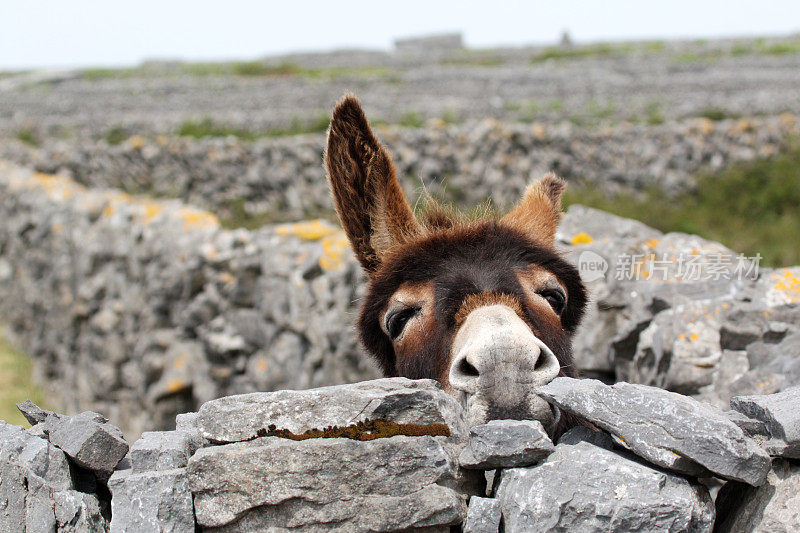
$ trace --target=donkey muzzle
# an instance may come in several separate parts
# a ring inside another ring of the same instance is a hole
[[[449,380],[453,392],[460,396],[467,412],[467,421],[470,426],[481,424],[493,419],[527,419],[540,420],[546,429],[551,430],[556,416],[551,406],[533,392],[536,387],[547,384],[559,375],[560,365],[555,355],[542,341],[535,336],[527,324],[509,306],[496,304],[480,307],[469,313],[456,334],[453,344]]]

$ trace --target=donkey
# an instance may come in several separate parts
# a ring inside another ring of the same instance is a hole
[[[539,419],[552,435],[577,422],[565,419],[532,391],[559,376],[576,376],[571,349],[571,337],[584,311],[587,293],[576,269],[561,257],[554,246],[556,228],[561,216],[561,196],[566,184],[551,173],[527,187],[519,204],[501,218],[487,208],[478,216],[465,216],[428,198],[423,214],[416,218],[397,180],[391,157],[375,136],[357,99],[349,94],[335,107],[328,132],[324,161],[336,210],[354,251],[370,280],[357,323],[363,347],[376,359],[385,375],[435,379],[464,405],[470,427],[494,419]]]

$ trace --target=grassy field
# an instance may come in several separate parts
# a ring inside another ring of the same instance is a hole
[[[660,190],[650,190],[641,195],[623,194],[610,197],[591,187],[569,187],[565,196],[565,204],[579,203],[638,220],[663,231],[676,231],[696,234],[722,243],[735,251],[751,256],[760,253],[763,258],[760,265],[774,267],[800,264],[800,240],[796,239],[800,232],[800,144],[795,144],[793,148],[782,154],[735,165],[717,174],[704,174],[698,177],[698,186],[695,191],[670,199]]]
[[[42,390],[33,384],[32,377],[32,360],[11,346],[0,336],[0,419],[16,425],[29,426],[16,407],[16,403],[29,399],[41,406],[47,405]]]

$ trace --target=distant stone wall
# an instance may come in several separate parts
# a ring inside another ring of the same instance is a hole
[[[657,184],[672,194],[692,186],[693,175],[701,169],[718,169],[735,162],[775,153],[784,147],[789,136],[800,134],[800,121],[793,113],[780,116],[715,122],[702,118],[658,126],[628,125],[592,130],[577,128],[570,124],[502,124],[492,120],[453,126],[441,124],[419,129],[377,127],[379,136],[392,152],[406,191],[414,199],[423,189],[461,204],[474,205],[491,197],[498,206],[513,203],[530,180],[553,170],[569,181],[591,183],[607,191],[638,190]],[[43,172],[66,173],[85,185],[117,188],[152,195],[178,198],[222,215],[241,208],[252,215],[265,213],[281,220],[307,218],[332,209],[322,164],[323,134],[245,142],[236,139],[132,138],[118,146],[110,146],[104,141],[74,144],[48,141],[39,149],[14,141],[0,143],[0,156]]]
[[[374,366],[358,353],[350,316],[361,291],[360,272],[341,231],[323,222],[265,228],[256,232],[220,230],[214,215],[171,201],[160,202],[135,198],[113,190],[87,190],[68,179],[33,173],[3,164],[0,175],[0,315],[28,353],[35,358],[41,377],[55,388],[68,412],[90,409],[107,413],[120,423],[127,434],[135,436],[145,429],[170,428],[176,414],[194,409],[203,401],[234,392],[299,388],[349,382],[379,376]]]

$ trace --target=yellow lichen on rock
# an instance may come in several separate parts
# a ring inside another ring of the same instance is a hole
[[[208,212],[186,207],[180,209],[178,214],[183,221],[183,227],[184,231],[195,229],[214,229],[218,228],[220,224],[217,216]]]
[[[779,303],[793,303],[800,302],[800,279],[795,273],[788,269],[782,269],[781,271],[773,273],[771,278],[774,282],[771,292],[781,300]]]
[[[338,231],[338,228],[327,222],[321,219],[306,221],[288,224],[279,225],[275,229],[276,234],[283,236],[294,236],[307,241],[316,241],[332,235]]]
[[[339,232],[322,239],[323,253],[319,260],[320,267],[324,270],[337,270],[344,264],[345,258],[345,254],[349,251],[350,247],[349,243],[344,232]]]
[[[593,242],[594,239],[588,234],[584,232],[579,232],[572,237],[571,242],[572,245],[588,244]]]

